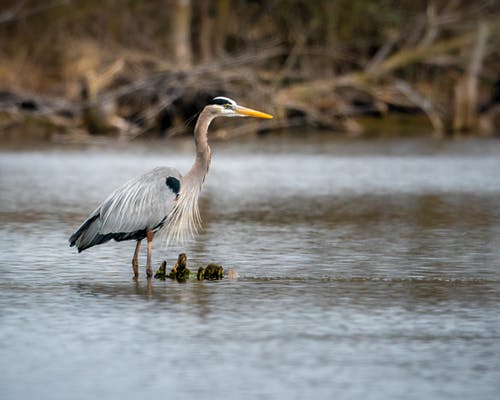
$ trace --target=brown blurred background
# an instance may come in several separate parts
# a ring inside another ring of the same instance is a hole
[[[225,123],[218,125],[217,135],[222,138],[307,126],[323,129],[341,135],[362,136],[368,134],[367,121],[397,121],[394,116],[411,116],[416,123],[426,124],[429,132],[440,137],[456,133],[498,135],[500,123],[500,4],[492,0],[469,1],[455,0],[438,1],[352,0],[323,1],[291,0],[262,1],[256,0],[153,0],[146,2],[119,0],[89,0],[17,1],[3,0],[0,6],[0,138],[82,141],[91,140],[97,135],[114,135],[128,140],[145,136],[168,136],[189,133],[193,127],[188,123],[212,96],[226,95],[244,104],[271,112],[278,117],[271,121],[232,126]]]

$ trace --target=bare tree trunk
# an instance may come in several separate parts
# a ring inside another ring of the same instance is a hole
[[[419,93],[415,90],[406,82],[401,80],[397,80],[395,84],[396,88],[406,96],[409,100],[420,108],[427,116],[433,127],[434,131],[434,136],[439,138],[443,137],[444,133],[444,124],[442,119],[439,113],[433,105],[431,101],[427,98]]]
[[[456,132],[473,130],[477,126],[478,118],[477,114],[478,104],[478,85],[479,77],[485,52],[488,33],[487,25],[482,21],[478,27],[476,39],[468,67],[466,73],[456,84],[454,88],[453,110],[452,121],[452,130]]]
[[[172,46],[174,57],[174,64],[181,69],[190,68],[192,64],[192,56],[190,31],[192,11],[191,6],[191,0],[175,0],[172,9],[172,33],[171,37],[172,41]]]
[[[200,52],[200,57],[201,61],[206,63],[211,61],[213,57],[213,49],[212,45],[213,41],[213,25],[214,27],[212,4],[210,1],[202,1],[199,3],[200,13],[200,28],[198,34],[198,44]]]
[[[217,0],[216,18],[215,25],[215,33],[214,37],[215,43],[215,51],[216,55],[220,56],[224,55],[225,51],[225,46],[227,37],[228,29],[228,23],[231,3],[230,0]]]

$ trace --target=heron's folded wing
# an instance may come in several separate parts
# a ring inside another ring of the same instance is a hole
[[[100,218],[101,222],[100,233],[103,234],[124,232],[134,232],[145,229],[148,230],[156,229],[165,219],[174,205],[176,195],[166,183],[168,177],[180,178],[179,172],[170,168],[157,168],[145,174],[129,181],[115,191],[104,201],[100,207]]]

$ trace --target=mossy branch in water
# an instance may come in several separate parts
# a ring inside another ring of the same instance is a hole
[[[154,277],[155,279],[164,280],[166,279],[166,261],[163,261],[160,266],[158,270],[155,272]]]
[[[185,282],[190,278],[195,276],[187,267],[187,257],[185,253],[181,253],[178,257],[177,261],[174,267],[167,274],[166,265],[167,265],[166,260],[162,262],[159,268],[155,273],[154,277],[155,279],[164,280],[167,278],[181,282]],[[210,263],[205,267],[199,267],[196,277],[199,280],[221,280],[224,276],[224,270],[222,266],[214,263]],[[235,277],[234,272],[231,276]]]
[[[223,278],[224,271],[222,266],[217,264],[211,263],[205,268],[201,267],[198,269],[197,278],[199,280],[219,280]]]

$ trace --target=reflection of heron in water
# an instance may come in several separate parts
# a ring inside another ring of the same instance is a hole
[[[181,241],[197,232],[200,224],[200,217],[198,207],[198,198],[210,164],[210,148],[207,141],[207,130],[212,120],[217,117],[241,117],[250,116],[260,118],[272,118],[271,115],[237,105],[235,101],[224,97],[215,97],[201,112],[194,130],[194,139],[196,147],[196,156],[193,166],[184,177],[173,167],[158,167],[147,173],[129,181],[112,193],[83,223],[69,239],[70,246],[76,246],[79,252],[98,244],[104,243],[112,239],[117,241],[130,240],[137,241],[132,263],[135,278],[138,278],[138,256],[142,239],[147,238],[147,275],[149,279],[152,275],[151,258],[153,237],[160,231],[165,233],[169,242]]]

